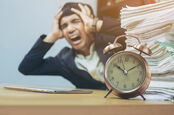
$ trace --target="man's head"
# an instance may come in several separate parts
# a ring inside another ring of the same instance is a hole
[[[85,25],[83,20],[80,15],[79,15],[72,11],[72,8],[76,9],[80,11],[83,10],[79,7],[79,3],[67,3],[63,6],[62,10],[62,14],[59,19],[59,27],[62,31],[63,35],[68,42],[74,49],[79,51],[83,53],[87,51],[88,51],[90,46],[93,41],[94,40],[90,38],[92,37],[92,33],[87,33],[85,30]],[[84,7],[85,5],[91,9],[91,12],[93,16],[93,14],[92,10],[90,6],[85,4],[80,4]]]
[[[58,23],[59,21],[59,28],[61,29],[60,23],[62,18],[66,16],[68,16],[74,14],[75,14],[72,10],[71,12],[71,8],[77,9],[77,10],[81,11],[81,10],[78,4],[86,5],[90,10],[91,14],[94,16],[93,10],[92,10],[91,6],[87,4],[81,3],[77,2],[79,3],[73,2],[69,2],[67,3],[63,6],[61,10],[62,10],[62,15],[60,17]]]

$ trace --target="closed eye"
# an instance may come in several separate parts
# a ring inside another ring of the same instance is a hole
[[[65,23],[65,24],[60,25],[61,30],[65,29],[65,28],[69,25]]]
[[[70,22],[75,23],[80,23],[82,21],[79,19],[74,19]]]

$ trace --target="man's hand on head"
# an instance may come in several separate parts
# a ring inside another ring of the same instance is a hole
[[[103,21],[101,20],[97,20],[95,24],[96,24],[95,31],[93,28],[94,24],[93,26],[95,19],[95,18],[92,14],[88,6],[86,5],[79,4],[79,6],[81,9],[81,11],[78,10],[73,8],[71,10],[80,16],[84,23],[86,32],[88,33],[91,32],[99,32],[103,24]]]
[[[59,21],[58,23],[60,17],[62,14],[61,8],[60,8],[57,13],[54,19],[54,20],[51,32],[48,34],[46,38],[45,37],[43,41],[45,42],[52,43],[53,43],[57,41],[59,39],[63,38],[63,35],[62,30],[59,29],[59,23],[58,25]]]
[[[83,22],[85,27],[85,31],[88,33],[92,32],[92,26],[94,18],[94,17],[91,12],[88,6],[86,5],[78,4],[81,10],[82,11],[76,10],[78,9],[71,8],[71,12],[72,11],[80,16]]]

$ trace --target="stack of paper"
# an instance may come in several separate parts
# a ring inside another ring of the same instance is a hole
[[[158,101],[162,100],[166,101],[170,101],[174,102],[174,82],[162,81],[151,81],[150,85],[147,90],[146,90],[144,94],[145,98],[147,98],[147,100],[160,100]]]
[[[157,39],[161,41],[164,41],[164,33],[169,32],[174,22],[174,0],[170,0],[161,2],[158,3],[145,5],[137,7],[132,7],[122,8],[121,13],[121,27],[127,30],[126,33],[127,34],[134,35],[142,39],[141,40],[141,41],[146,43],[155,40],[153,39]],[[163,36],[160,36],[161,35]]]
[[[169,0],[167,1],[163,1],[158,3],[135,7],[127,7],[122,9],[121,12],[121,27],[127,30],[126,34],[130,35],[134,35],[140,39],[141,43],[147,43],[148,47],[152,50],[152,56],[141,55],[148,61],[148,62],[150,66],[152,74],[158,74],[158,75],[162,74],[166,74],[174,72],[174,0]],[[131,44],[132,45],[137,43],[136,39],[128,38],[127,40],[127,44]]]
[[[150,50],[151,48],[152,54],[153,55],[149,56],[143,55],[143,56],[147,61],[150,66],[152,74],[165,74],[174,72],[174,45],[172,44],[170,44],[165,42],[153,41],[155,42],[151,42],[153,43],[149,45]]]

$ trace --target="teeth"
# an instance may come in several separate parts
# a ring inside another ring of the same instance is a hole
[[[70,40],[75,41],[80,40],[80,37],[78,36],[72,39]]]
[[[77,38],[79,36],[72,36],[71,39]]]

